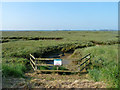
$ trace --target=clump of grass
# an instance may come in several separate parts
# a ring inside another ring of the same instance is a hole
[[[110,65],[106,67],[100,69],[96,68],[89,70],[89,74],[93,80],[94,79],[96,81],[103,81],[107,83],[108,84],[110,85],[106,87],[111,88],[118,88],[118,81],[119,77],[118,70],[118,66],[117,65],[113,65],[113,66]]]
[[[24,77],[24,73],[26,69],[25,65],[17,63],[13,63],[15,64],[11,63],[9,64],[3,64],[2,67],[3,72],[2,70],[2,75],[5,77]]]
[[[91,69],[93,70],[89,70],[89,74],[92,79],[94,79],[94,81],[99,81],[99,79],[100,71],[97,69]]]

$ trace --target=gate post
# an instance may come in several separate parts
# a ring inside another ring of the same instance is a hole
[[[37,62],[35,58],[35,70],[37,70],[37,64],[36,66]]]

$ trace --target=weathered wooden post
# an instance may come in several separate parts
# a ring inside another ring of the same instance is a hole
[[[37,70],[36,59],[34,56],[30,54],[30,63],[32,67],[34,70],[34,71]]]
[[[37,60],[35,58],[35,69],[37,72],[37,66],[36,63],[37,65]]]
[[[78,64],[80,64],[78,69],[79,69],[80,73],[82,71],[86,71],[86,69],[85,68],[89,65],[91,56],[90,57],[91,54],[91,53],[87,55],[81,59],[80,59]],[[81,62],[82,63],[80,63],[80,62]]]

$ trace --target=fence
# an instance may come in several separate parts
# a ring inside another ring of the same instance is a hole
[[[30,53],[30,63],[34,71],[38,70],[38,68],[36,67],[41,66],[53,66],[54,62],[53,64],[54,59],[59,59],[57,58],[36,58],[32,55]],[[50,65],[51,60],[52,62]],[[46,64],[46,62],[47,62],[47,63]]]
[[[69,70],[38,70],[38,66],[54,66],[54,59],[59,59],[59,58],[36,58],[34,56],[30,54],[30,63],[34,71],[39,71],[39,72],[75,72],[75,71],[69,71]],[[85,56],[79,60],[78,60],[78,69],[80,70],[76,72],[80,72],[87,67],[86,66],[88,66],[90,64],[91,61],[90,62],[91,54],[89,54]],[[46,63],[46,62],[49,62],[49,63]],[[51,61],[52,63],[50,63]],[[45,62],[45,61],[47,61]],[[43,63],[44,62],[44,63]]]
[[[90,58],[91,60],[91,53],[89,53],[89,54],[85,56],[79,60],[78,61],[78,67],[80,72],[84,70],[82,69],[85,69],[91,62]]]

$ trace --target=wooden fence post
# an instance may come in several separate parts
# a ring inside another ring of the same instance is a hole
[[[35,58],[35,70],[37,70],[37,66],[36,63],[37,65],[37,60]]]

